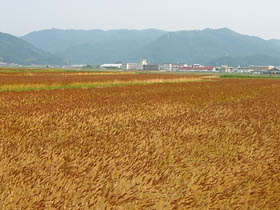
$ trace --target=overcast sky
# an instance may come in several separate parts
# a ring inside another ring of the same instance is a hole
[[[280,29],[279,25],[280,15],[280,0],[0,0],[0,32],[9,33],[15,35],[23,35],[32,31],[40,30],[49,28],[72,29],[119,29],[123,28],[134,29],[154,28],[167,30],[169,31],[227,27],[240,33],[251,35],[256,35],[266,39],[275,38],[280,39]]]

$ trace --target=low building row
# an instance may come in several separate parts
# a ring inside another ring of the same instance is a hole
[[[137,63],[112,64],[104,64],[100,66],[101,68],[106,69],[117,69],[128,70],[159,71],[172,71],[193,72],[209,72],[230,73],[243,73],[264,74],[262,73],[268,74],[273,72],[277,75],[280,68],[278,68],[274,66],[253,66],[243,67],[237,66],[239,67],[232,67],[225,65],[223,65],[219,67],[213,66],[206,66],[198,64],[189,65],[187,64],[148,64],[147,60],[145,59]]]

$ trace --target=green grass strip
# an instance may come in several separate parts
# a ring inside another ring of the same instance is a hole
[[[163,84],[181,83],[190,82],[200,82],[207,81],[209,80],[190,79],[188,80],[161,81],[157,82],[158,81],[152,82],[147,81],[127,82],[110,83],[98,84],[82,84],[84,83],[79,84],[75,84],[55,85],[44,85],[40,86],[39,84],[36,88],[36,83],[33,87],[30,84],[25,86],[20,84],[18,85],[8,85],[0,86],[0,92],[16,92],[31,91],[50,90],[54,90],[75,89],[80,89],[99,88],[112,87],[131,86],[142,85]]]
[[[272,75],[274,76],[268,75],[251,75],[245,74],[247,75],[235,74],[230,74],[232,75],[226,74],[228,75],[221,75],[220,78],[236,79],[280,79],[280,75]]]

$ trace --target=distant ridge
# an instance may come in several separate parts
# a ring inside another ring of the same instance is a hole
[[[4,33],[0,33],[0,62],[12,63],[23,64],[27,65],[30,64],[50,64],[48,63],[57,64],[62,64],[63,60],[44,51],[36,48],[29,43],[21,39],[11,35]]]
[[[20,38],[30,43],[39,49],[63,58],[65,64],[97,64],[127,62],[136,62],[144,57],[151,63],[187,63],[189,64],[198,63],[206,65],[219,65],[223,64],[244,66],[249,65],[280,65],[280,40],[267,40],[254,36],[249,36],[241,34],[227,28],[215,29],[207,29],[201,30],[185,30],[173,32],[169,32],[155,29],[137,30],[129,30],[125,29],[104,31],[105,30],[71,30],[49,29],[30,33]]]
[[[221,29],[210,29],[190,31],[186,31],[170,32],[162,36],[158,39],[146,46],[143,54],[155,62],[160,62],[191,63],[199,63],[207,65],[220,65],[224,64],[237,65],[280,65],[280,46],[276,43],[280,44],[280,40],[274,40],[274,43],[257,37],[244,35],[235,32],[226,28]],[[260,60],[260,55],[264,56]],[[159,52],[161,53],[154,53]]]

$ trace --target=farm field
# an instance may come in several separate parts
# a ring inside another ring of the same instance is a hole
[[[154,83],[164,83],[185,82],[206,80],[213,79],[213,76],[189,75],[163,74],[141,74],[134,72],[90,72],[56,71],[43,71],[43,70],[36,72],[28,70],[23,71],[9,70],[0,70],[0,92],[11,91],[19,91],[17,92],[32,90],[43,90],[64,89],[83,88],[116,86],[131,85],[136,85],[142,84],[142,85]]]
[[[280,80],[260,79],[228,79],[208,77],[197,75],[132,74],[104,73],[43,72],[13,73],[0,71],[0,132],[0,209],[113,209],[120,210],[141,209],[145,210],[172,209],[279,209],[280,203]],[[75,83],[98,84],[104,83],[109,84],[121,81],[123,85],[86,88],[44,90],[40,88],[55,85],[66,85]],[[29,85],[29,89],[23,88]]]

